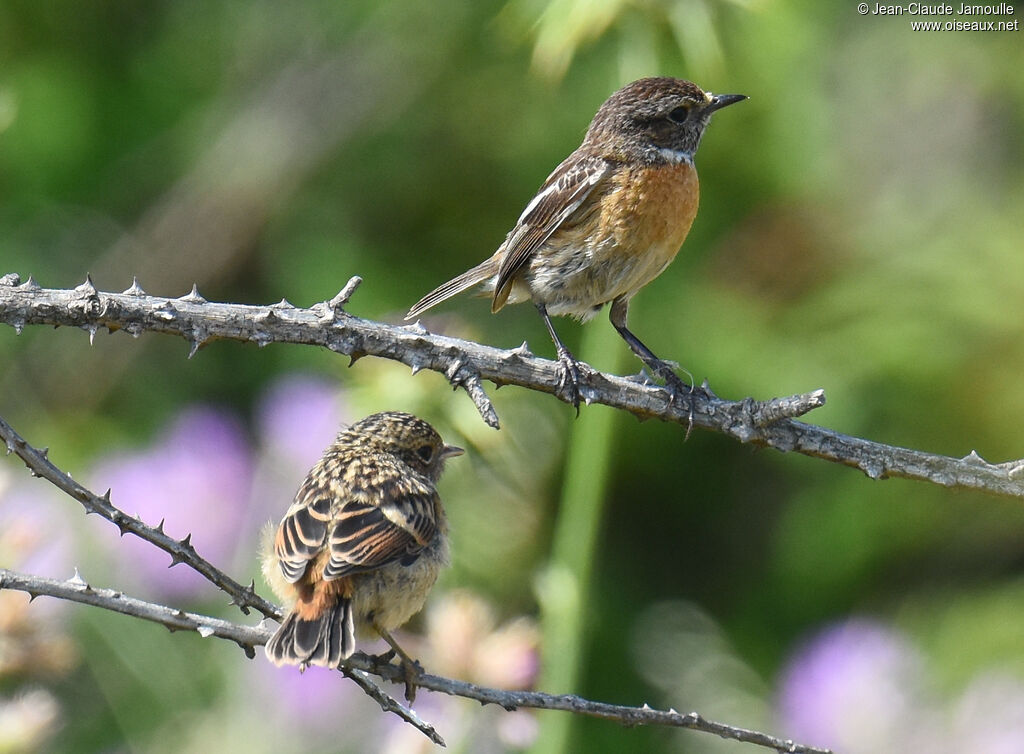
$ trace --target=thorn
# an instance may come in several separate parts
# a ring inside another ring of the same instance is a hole
[[[233,596],[228,605],[239,607],[243,614],[248,615],[250,611],[248,605],[256,597],[255,590],[255,583],[252,579],[249,586],[243,588],[241,594],[237,596]]]
[[[102,501],[109,505],[111,501],[111,488],[107,488],[105,492],[101,497]]]
[[[189,360],[193,358],[199,349],[200,345],[200,341],[197,339],[192,339],[189,341],[190,345],[190,349],[186,359],[190,359]]]
[[[155,528],[155,532],[156,531],[162,535],[166,533],[164,531],[165,519],[162,517],[160,521]]]
[[[132,285],[121,294],[140,297],[147,295],[140,285],[136,276],[133,276]]]
[[[115,525],[119,528],[121,537],[123,537],[126,533],[130,531],[130,523],[131,519],[123,514],[115,516],[114,521]]]
[[[38,450],[39,454],[43,459],[49,461],[48,457],[49,447],[43,447]]]
[[[205,298],[201,296],[198,291],[197,284],[194,282],[191,291],[187,294],[179,298],[178,300],[192,303],[202,304],[208,302]]]
[[[523,358],[533,357],[534,355],[530,350],[528,346],[527,341],[524,340],[521,345],[514,349],[512,349],[512,352],[519,356]]]
[[[359,351],[353,351],[349,354],[350,358],[350,361],[348,365],[350,369],[357,361],[365,356],[365,352]]]
[[[181,619],[185,619],[187,618],[187,614],[182,609],[178,609],[174,615],[177,618]]]
[[[244,644],[239,642],[239,646],[241,647],[245,654],[248,659],[254,659],[256,655],[255,649],[252,645]]]
[[[295,309],[296,307],[292,304],[285,298],[282,298],[281,301],[274,305],[273,304],[273,308],[285,310],[288,309]]]
[[[94,346],[94,340],[98,327],[95,323],[89,323],[88,325],[84,325],[83,328],[88,332],[89,336],[89,340],[90,346]]]
[[[68,583],[73,586],[86,592],[92,591],[90,586],[82,577],[77,567],[76,566],[73,576]]]
[[[428,331],[423,325],[418,318],[416,321],[410,324],[404,326],[404,329],[411,332],[422,335],[424,334],[428,334]]]
[[[973,448],[968,455],[964,456],[962,460],[966,463],[974,465],[986,466],[989,465]]]
[[[177,543],[183,547],[186,551],[192,547],[191,542],[191,533],[189,533],[181,540]]]
[[[418,363],[411,364],[411,374],[414,376],[424,368]]]
[[[256,315],[255,321],[260,322],[272,322],[280,319],[272,307],[267,309],[267,310]]]
[[[97,295],[97,290],[91,279],[91,276],[88,272],[85,281],[74,289],[76,291],[87,297],[91,297]]]
[[[27,280],[22,284],[18,288],[23,291],[31,291],[40,290],[41,286],[36,282],[32,274],[30,274]]]

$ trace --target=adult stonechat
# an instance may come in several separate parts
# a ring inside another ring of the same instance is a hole
[[[289,613],[264,650],[274,664],[316,665],[334,668],[354,651],[356,638],[380,636],[400,655],[408,681],[416,663],[397,645],[390,633],[420,610],[442,567],[448,563],[447,522],[435,485],[447,459],[462,454],[462,448],[446,445],[431,424],[405,412],[376,413],[344,429],[308,474],[276,531],[269,526],[264,540],[263,573],[276,594],[289,605]]]
[[[692,389],[627,328],[628,304],[634,295],[662,272],[675,257],[696,216],[700,191],[693,158],[713,112],[747,98],[742,94],[715,95],[688,81],[666,77],[640,78],[611,95],[594,116],[582,144],[550,174],[492,257],[435,289],[412,307],[405,319],[411,319],[444,300],[477,285],[493,294],[491,312],[497,312],[506,304],[532,300],[553,339],[562,367],[562,385],[578,410],[581,366],[557,336],[549,315],[568,315],[585,322],[610,302],[610,321],[631,349],[652,372],[664,379],[673,393]]]

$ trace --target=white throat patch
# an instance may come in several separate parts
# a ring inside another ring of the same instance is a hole
[[[678,164],[685,163],[691,166],[693,165],[693,153],[681,150],[675,150],[663,147],[658,150],[659,155],[668,161],[673,164]]]

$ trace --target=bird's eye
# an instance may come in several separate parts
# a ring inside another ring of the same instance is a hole
[[[430,463],[434,456],[435,450],[433,446],[428,444],[423,444],[415,451],[424,463]]]
[[[670,111],[668,115],[668,118],[675,123],[682,124],[687,118],[689,113],[689,109],[683,106],[679,106]]]

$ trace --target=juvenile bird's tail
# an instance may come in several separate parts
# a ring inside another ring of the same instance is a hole
[[[493,256],[480,264],[443,284],[426,295],[410,309],[405,319],[410,320],[439,303],[468,289],[486,281],[497,274],[499,263]]]
[[[339,598],[333,605],[314,617],[302,617],[302,609],[296,609],[289,613],[278,630],[265,647],[266,656],[276,665],[314,665],[335,668],[354,651],[355,645],[353,615],[351,600],[347,598]]]

